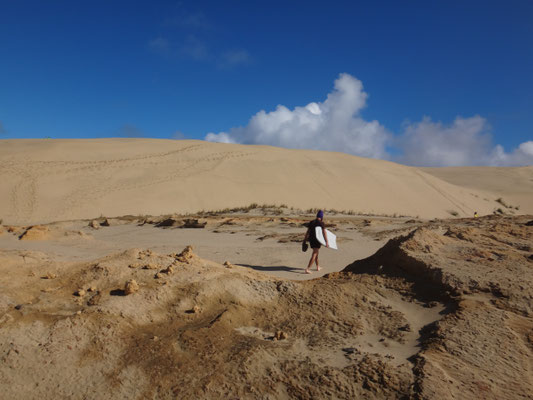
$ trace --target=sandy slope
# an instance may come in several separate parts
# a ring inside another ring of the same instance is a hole
[[[533,166],[512,168],[508,167],[459,167],[437,168],[422,168],[423,171],[428,173],[455,185],[492,192],[502,198],[507,205],[514,206],[520,206],[520,213],[533,214]]]
[[[0,140],[0,211],[5,223],[30,223],[131,214],[151,214],[180,213],[245,206],[255,202],[261,204],[284,204],[301,209],[324,208],[379,214],[399,214],[424,217],[448,217],[452,212],[462,216],[471,216],[475,210],[482,214],[492,213],[499,205],[494,202],[495,195],[478,190],[453,185],[419,169],[379,160],[361,158],[340,153],[292,150],[263,146],[234,145],[192,141],[141,139],[53,140]]]

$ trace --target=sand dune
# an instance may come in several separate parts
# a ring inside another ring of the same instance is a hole
[[[169,213],[182,213],[246,206],[252,203],[285,205],[301,209],[318,208],[349,210],[361,213],[418,216],[424,218],[459,216],[471,216],[476,210],[482,215],[491,213],[500,206],[494,200],[502,195],[489,192],[483,185],[474,188],[451,183],[423,170],[380,160],[362,158],[340,153],[283,149],[266,146],[236,145],[191,141],[137,139],[53,140],[0,140],[0,218],[11,224],[29,224],[63,220],[134,214],[159,215]],[[532,197],[526,194],[516,205],[523,207]]]
[[[502,198],[503,201],[510,206],[520,206],[521,213],[533,214],[533,166],[511,168],[507,167],[459,167],[437,168],[422,168],[423,171],[455,185],[492,192]]]

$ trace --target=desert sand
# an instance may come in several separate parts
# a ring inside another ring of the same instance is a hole
[[[533,166],[526,166],[524,167],[459,167],[437,168],[420,168],[425,172],[455,185],[491,192],[501,198],[504,204],[504,208],[513,206],[518,207],[522,214],[533,214]]]
[[[472,179],[473,186],[453,183],[420,169],[384,161],[357,157],[341,153],[283,149],[266,146],[249,146],[184,140],[128,139],[46,140],[0,140],[0,216],[7,224],[32,224],[106,216],[179,214],[248,206],[253,203],[283,205],[300,209],[322,208],[377,215],[401,215],[424,218],[467,217],[477,212],[481,215],[491,214],[503,205],[496,202],[508,188],[516,185],[508,178],[519,172],[510,168],[498,185],[505,185],[492,193],[491,180]],[[528,187],[526,196],[514,198],[508,212],[527,212],[531,206],[531,194],[533,186],[531,169],[525,169],[522,181]]]
[[[425,170],[340,154],[186,141],[110,139],[80,141],[46,140],[0,141],[0,218],[0,397],[11,399],[221,399],[533,399],[533,215],[526,215],[532,203],[530,169],[472,169],[468,179],[461,177],[462,169]],[[311,251],[301,252],[302,239],[316,207],[326,208],[325,225],[338,236],[339,251],[323,248],[320,253],[321,271],[303,274]],[[275,206],[249,206],[253,202]]]

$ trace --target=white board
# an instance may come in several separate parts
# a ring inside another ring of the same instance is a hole
[[[338,249],[336,243],[336,235],[326,229],[326,233],[328,240],[329,248],[335,249],[336,250]],[[326,244],[325,240],[323,236],[322,228],[319,226],[315,228],[316,237],[319,243],[320,243],[325,246]]]

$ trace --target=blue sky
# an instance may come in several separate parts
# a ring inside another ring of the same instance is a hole
[[[0,138],[82,138],[124,136],[204,139],[209,133],[212,140],[346,151],[358,155],[388,159],[414,165],[533,165],[533,2],[524,0],[498,1],[274,1],[267,2],[233,1],[48,1],[2,1],[0,31]],[[332,109],[345,109],[344,116]],[[318,107],[304,108],[312,102]],[[337,99],[327,102],[328,95]]]

